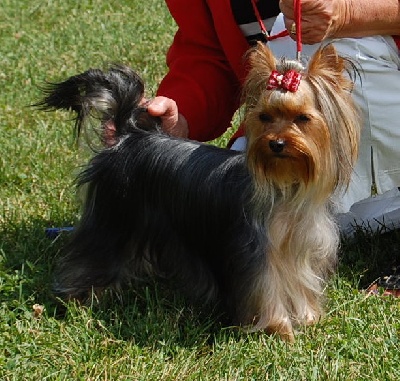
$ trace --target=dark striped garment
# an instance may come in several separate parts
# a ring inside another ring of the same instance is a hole
[[[263,34],[261,33],[261,29],[252,6],[251,0],[231,0],[231,7],[236,21],[251,46],[257,41],[264,40]],[[279,0],[258,0],[256,3],[257,7],[266,29],[270,31],[277,15],[280,13],[279,4]]]

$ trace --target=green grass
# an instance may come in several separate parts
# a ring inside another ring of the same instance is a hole
[[[40,87],[46,80],[57,81],[92,67],[103,67],[112,62],[125,63],[139,71],[146,81],[150,97],[166,70],[164,56],[176,28],[162,0],[136,1],[31,1],[2,0],[0,16],[0,340],[0,380],[13,380],[398,380],[400,376],[399,352],[400,316],[400,300],[378,297],[367,298],[359,291],[395,261],[399,261],[399,232],[379,236],[361,230],[354,240],[343,242],[338,272],[327,288],[327,315],[322,322],[313,327],[301,329],[294,344],[290,345],[262,333],[246,334],[234,328],[224,327],[211,313],[188,306],[177,296],[159,286],[150,284],[137,290],[128,290],[118,299],[111,297],[90,307],[79,307],[71,303],[62,308],[50,292],[52,267],[66,238],[61,237],[53,241],[44,236],[45,227],[72,225],[78,216],[78,204],[72,184],[74,176],[88,157],[88,152],[73,145],[72,125],[65,114],[41,112],[28,106],[40,100]],[[42,317],[34,318],[32,306],[37,303],[46,307]],[[225,144],[224,136],[217,144]]]

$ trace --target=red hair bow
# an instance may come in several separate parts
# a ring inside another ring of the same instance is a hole
[[[299,86],[301,78],[301,74],[294,70],[289,70],[282,74],[277,71],[278,70],[273,70],[270,75],[267,86],[268,90],[281,88],[288,91],[292,92],[296,92]]]

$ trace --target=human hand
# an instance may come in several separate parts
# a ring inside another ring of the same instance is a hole
[[[162,124],[162,129],[166,132],[173,136],[188,138],[188,124],[185,118],[178,112],[178,108],[175,101],[169,98],[161,96],[157,96],[151,100],[145,102],[149,115],[160,117]]]
[[[308,44],[312,44],[320,42],[326,38],[335,36],[336,34],[343,26],[347,10],[346,0],[299,0],[301,3],[301,16],[302,42]],[[294,6],[294,0],[280,0],[280,9],[284,16],[285,26],[290,33],[292,25],[295,21]],[[295,40],[296,36],[294,33],[289,35]]]

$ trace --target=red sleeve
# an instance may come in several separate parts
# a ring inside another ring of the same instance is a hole
[[[239,105],[240,93],[240,84],[228,62],[219,41],[210,11],[205,0],[166,0],[168,7],[178,26],[178,30],[167,55],[167,63],[169,70],[159,87],[157,94],[174,99],[177,103],[179,111],[187,119],[189,126],[189,138],[202,141],[211,140],[221,135],[229,127],[233,115]]]

